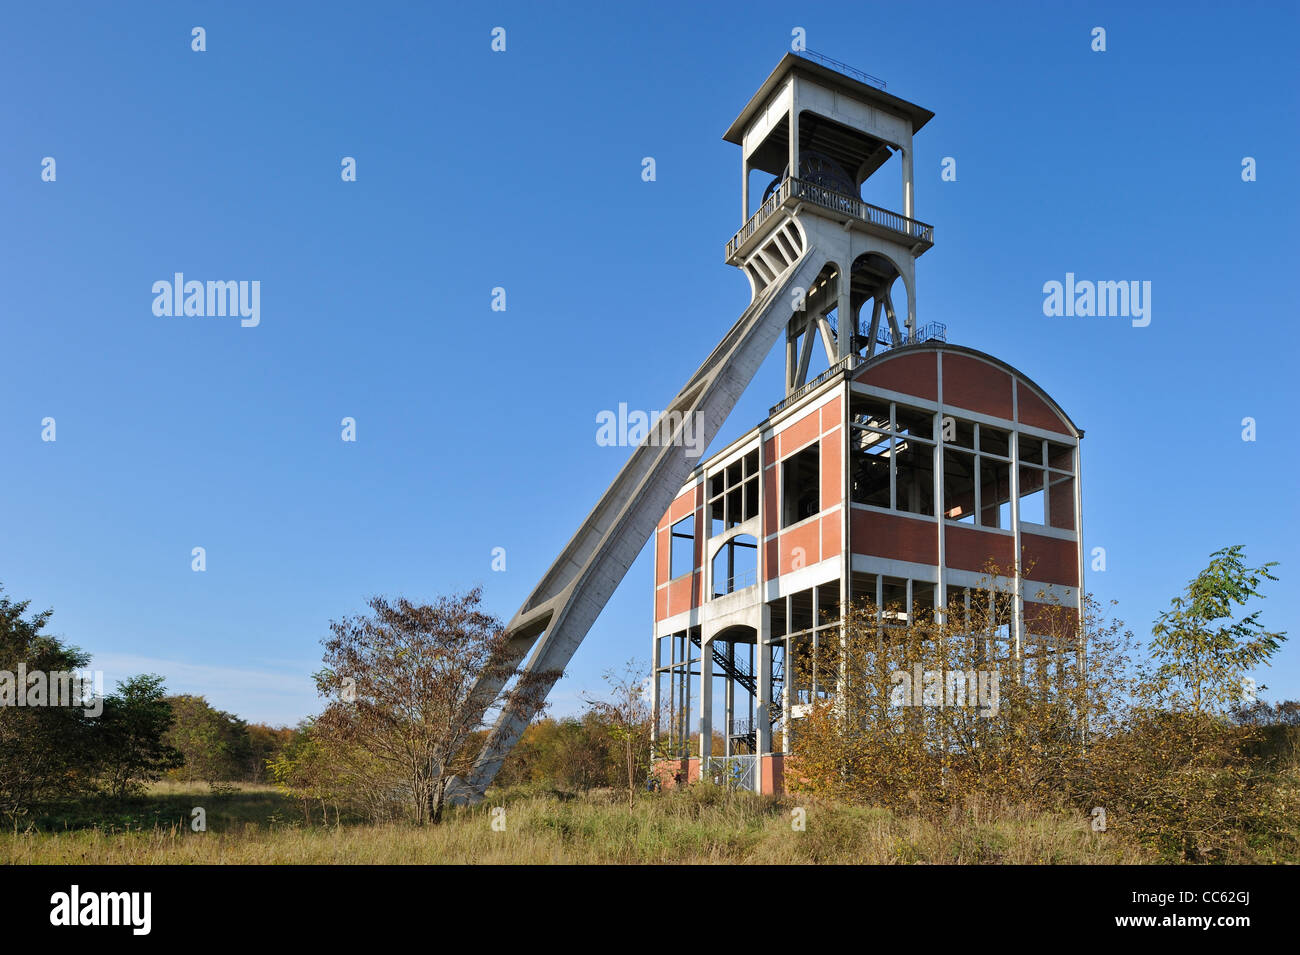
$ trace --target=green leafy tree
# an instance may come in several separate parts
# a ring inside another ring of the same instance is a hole
[[[1259,588],[1263,581],[1279,579],[1270,572],[1276,561],[1257,567],[1248,567],[1241,544],[1214,551],[1208,566],[1189,582],[1184,593],[1173,599],[1170,609],[1161,614],[1153,627],[1152,654],[1158,665],[1154,673],[1153,686],[1160,701],[1171,708],[1200,714],[1221,713],[1251,694],[1243,694],[1244,677],[1251,668],[1268,664],[1286,637],[1285,632],[1268,631],[1259,620],[1261,610],[1256,610],[1239,619],[1233,619],[1237,607],[1243,608],[1253,599],[1264,597]]]
[[[1259,622],[1260,610],[1236,617],[1252,600],[1263,597],[1260,587],[1264,580],[1278,580],[1271,572],[1274,562],[1251,568],[1240,545],[1214,551],[1208,564],[1156,620],[1150,647],[1154,667],[1145,668],[1122,729],[1097,740],[1090,759],[1095,800],[1108,811],[1113,826],[1172,859],[1199,862],[1247,858],[1248,847],[1267,844],[1294,847],[1298,792],[1285,764],[1261,757],[1267,735],[1255,708],[1241,706],[1254,696],[1244,691],[1247,671],[1266,664],[1285,639],[1285,633],[1269,631]]]
[[[118,684],[117,692],[105,698],[103,710],[95,729],[96,744],[95,749],[105,787],[111,796],[118,797],[140,790],[145,782],[156,780],[166,771],[181,766],[184,758],[180,751],[166,742],[165,737],[174,720],[171,706],[164,697],[163,677],[156,675],[138,675]]]
[[[93,762],[91,722],[81,706],[16,706],[16,700],[6,700],[0,707],[0,810],[15,813],[42,801],[79,795],[93,784],[93,774],[87,769]],[[12,601],[0,591],[0,669],[14,681],[20,671],[71,672],[84,669],[89,664],[89,655],[44,632],[53,611],[29,612],[30,601]]]

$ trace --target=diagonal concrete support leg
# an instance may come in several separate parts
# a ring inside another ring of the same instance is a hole
[[[689,455],[682,428],[706,449],[785,328],[792,311],[791,290],[810,288],[825,259],[811,243],[802,256],[758,295],[670,405],[669,413],[680,413],[678,432],[655,441],[655,432],[638,448],[507,628],[516,665],[532,650],[524,671],[532,674],[552,674],[542,688],[547,693],[571,658],[698,461]],[[478,802],[496,775],[504,759],[536,712],[530,707],[506,707],[498,717],[469,776],[452,782],[447,794],[452,802]],[[481,715],[502,690],[501,682],[484,680],[472,692],[469,705]]]

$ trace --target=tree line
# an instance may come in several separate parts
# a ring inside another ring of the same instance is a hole
[[[1220,550],[1157,619],[1145,645],[1087,595],[1068,607],[1052,594],[1031,595],[1023,622],[1010,598],[1015,569],[990,568],[987,587],[973,587],[940,611],[853,604],[830,639],[792,643],[783,693],[800,706],[800,719],[787,719],[778,706],[769,716],[786,740],[786,791],[937,817],[992,805],[1084,813],[1098,832],[1117,828],[1162,854],[1190,861],[1241,859],[1253,845],[1298,847],[1300,703],[1263,703],[1246,674],[1268,664],[1286,637],[1263,626],[1255,608],[1275,565],[1250,566],[1240,546]],[[293,728],[250,725],[194,696],[167,696],[160,677],[143,674],[119,683],[95,719],[74,708],[0,708],[0,806],[8,811],[77,794],[125,796],[166,775],[179,780],[268,782],[299,801],[306,821],[439,822],[453,780],[470,772],[495,713],[510,703],[536,704],[556,674],[525,676],[501,621],[483,609],[480,589],[421,603],[375,596],[364,613],[331,622],[316,683],[323,711]],[[502,765],[496,784],[566,790],[617,788],[633,803],[654,776],[653,719],[642,669],[634,663],[607,675],[608,690],[579,716],[535,719]],[[87,655],[44,632],[49,616],[0,595],[0,672],[22,662],[30,669],[84,668]]]
[[[37,675],[52,685],[59,676],[87,672],[91,656],[47,631],[52,611],[31,612],[30,601],[13,601],[0,590],[0,810],[13,816],[43,805],[91,797],[121,798],[139,793],[150,783],[166,777],[191,782],[268,781],[268,762],[293,738],[295,730],[250,723],[211,706],[202,696],[167,694],[162,676],[140,673],[120,682],[98,702],[88,696],[70,701],[41,696],[33,701],[24,700],[11,690],[19,674],[35,685]]]

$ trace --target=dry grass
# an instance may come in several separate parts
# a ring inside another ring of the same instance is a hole
[[[499,794],[481,807],[453,811],[441,826],[420,829],[403,825],[306,826],[300,811],[272,791],[252,786],[216,798],[204,787],[169,784],[150,793],[155,805],[165,805],[154,824],[99,824],[81,829],[26,826],[0,835],[0,861],[22,864],[71,863],[118,864],[417,864],[426,863],[525,864],[568,863],[959,863],[1135,863],[1153,861],[1108,833],[1092,833],[1085,818],[1009,811],[979,812],[940,823],[896,817],[885,811],[809,803],[697,786],[686,792],[642,795],[633,811],[615,793],[595,792],[573,797],[515,791]],[[173,809],[202,804],[208,809],[209,832],[193,833]],[[797,804],[806,807],[806,830],[793,832],[791,811]],[[492,806],[505,806],[505,831],[492,829]]]

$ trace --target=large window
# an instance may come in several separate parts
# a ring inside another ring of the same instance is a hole
[[[670,578],[674,579],[690,572],[694,569],[695,543],[695,519],[693,515],[674,524],[670,530]]]
[[[951,521],[993,528],[1010,529],[1011,495],[1010,433],[1004,429],[945,416],[941,422],[944,451],[944,515]]]
[[[715,536],[757,516],[759,512],[759,476],[760,466],[759,451],[756,449],[710,477],[708,511],[710,518],[710,536]]]
[[[758,543],[755,537],[745,534],[738,534],[723,544],[714,558],[711,572],[713,591],[713,596],[720,596],[752,586],[757,583],[757,553]]]
[[[855,397],[852,406],[851,436],[852,502],[926,516],[934,516],[934,413],[867,397]]]
[[[1074,531],[1074,450],[1072,446],[1021,434],[1019,440],[1020,518],[1022,522]]]
[[[935,609],[936,586],[933,582],[866,573],[854,573],[852,579],[852,599],[855,604],[869,603],[875,606],[884,626],[898,626],[925,620]]]
[[[781,722],[785,708],[808,703],[834,694],[840,674],[833,660],[837,658],[840,642],[841,613],[839,597],[839,582],[835,581],[792,594],[768,603],[771,624],[769,651],[771,664],[769,694],[773,707],[768,719],[775,726]],[[779,752],[784,743],[784,735],[779,742],[774,731],[773,751]]]
[[[656,650],[656,679],[657,691],[656,734],[667,754],[684,757],[689,755],[692,720],[698,721],[698,705],[693,698],[694,676],[700,675],[700,630],[696,628],[660,637]]]
[[[782,464],[781,484],[782,488],[782,526],[789,526],[817,514],[820,509],[820,470],[819,445],[815,443],[787,459]]]

